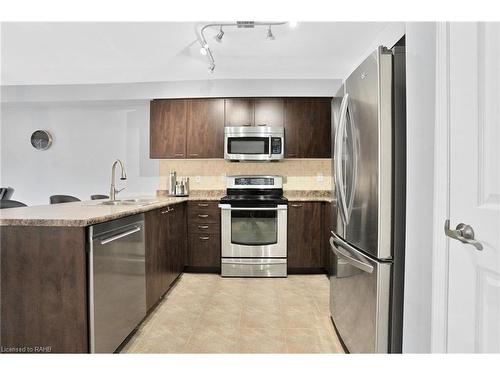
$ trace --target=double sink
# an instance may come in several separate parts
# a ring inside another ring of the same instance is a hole
[[[127,205],[144,206],[160,202],[158,200],[143,198],[136,198],[134,199],[109,200],[105,201],[99,203],[99,205],[109,205],[114,206],[123,205]]]

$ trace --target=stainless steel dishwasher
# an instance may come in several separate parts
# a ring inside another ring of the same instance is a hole
[[[145,259],[144,214],[139,214],[91,226],[89,230],[89,242],[88,251],[90,348],[91,353],[113,353],[146,315]]]

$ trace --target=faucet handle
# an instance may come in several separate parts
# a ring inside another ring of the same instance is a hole
[[[125,189],[127,188],[125,187],[121,189],[115,189],[115,194],[116,194],[124,190]]]

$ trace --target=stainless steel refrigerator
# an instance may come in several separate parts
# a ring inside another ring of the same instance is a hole
[[[389,49],[380,46],[348,77],[332,102],[333,125],[332,129],[333,183],[336,202],[333,206],[334,221],[330,241],[332,260],[330,302],[331,318],[344,346],[351,353],[378,353],[401,352],[404,251],[405,163],[406,114],[405,100],[405,62],[404,45]]]

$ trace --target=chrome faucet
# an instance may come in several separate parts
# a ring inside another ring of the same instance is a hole
[[[123,162],[119,159],[118,159],[113,163],[112,168],[111,182],[110,191],[110,201],[114,201],[116,197],[116,194],[125,189],[125,188],[117,190],[115,187],[115,171],[117,164],[119,164],[121,169],[121,180],[126,180],[126,174]]]

